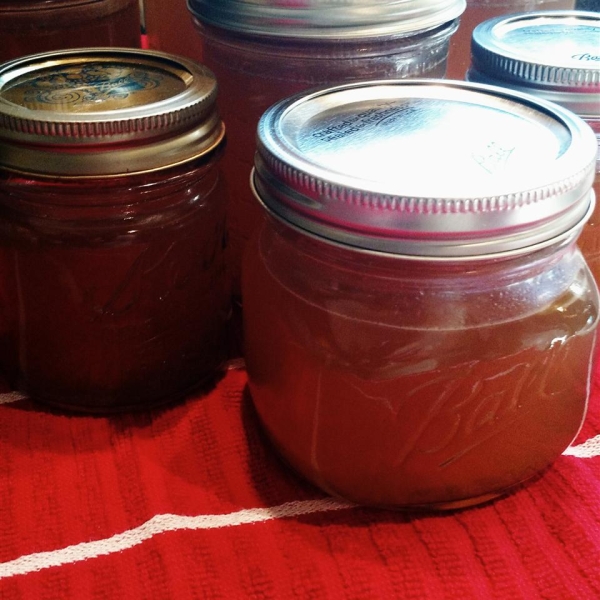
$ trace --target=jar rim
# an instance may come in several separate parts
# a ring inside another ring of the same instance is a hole
[[[431,29],[458,18],[466,9],[466,0],[394,0],[359,2],[355,0],[306,0],[301,3],[291,3],[280,0],[220,0],[216,2],[209,0],[187,0],[188,9],[199,21],[229,30],[267,37],[295,37],[307,40],[316,39],[371,38],[394,34],[409,33]]]
[[[443,80],[389,80],[353,83],[305,92],[279,102],[265,112],[259,123],[252,185],[265,205],[283,219],[327,238],[363,248],[401,254],[437,257],[471,256],[517,251],[551,239],[577,226],[589,217],[597,148],[595,135],[586,123],[565,109],[503,88]]]
[[[597,49],[600,36],[600,15],[596,12],[577,10],[544,11],[522,12],[488,19],[476,26],[472,33],[471,52],[471,65],[466,77],[470,81],[507,86],[558,103],[583,117],[600,116],[600,54]]]
[[[205,67],[191,60],[160,52],[125,48],[84,48],[36,54],[12,60],[0,66],[0,167],[18,172],[50,177],[114,176],[162,169],[189,161],[209,153],[224,141],[225,130],[216,106],[217,83],[213,74]]]
[[[577,222],[571,223],[568,228],[551,237],[544,236],[544,238],[526,245],[520,245],[513,248],[487,252],[471,252],[440,254],[433,254],[398,251],[394,245],[388,247],[368,245],[349,238],[344,239],[338,236],[332,235],[325,229],[316,228],[309,224],[287,216],[278,211],[265,201],[257,188],[255,180],[256,171],[253,167],[250,178],[250,185],[253,195],[265,212],[279,222],[308,237],[326,244],[369,255],[392,257],[415,262],[424,261],[434,263],[461,263],[485,260],[491,260],[511,258],[533,253],[550,247],[567,245],[576,241],[586,223],[591,217],[596,207],[596,200],[594,191],[590,190],[586,211]]]

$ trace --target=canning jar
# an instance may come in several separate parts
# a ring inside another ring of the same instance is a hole
[[[5,366],[16,387],[36,400],[69,409],[96,412],[143,408],[174,400],[216,378],[224,359],[224,331],[229,313],[230,291],[224,268],[225,222],[225,195],[218,168],[225,133],[215,105],[216,83],[211,71],[194,62],[169,55],[139,50],[81,49],[17,59],[0,67],[0,239],[2,290],[0,313]]]
[[[260,212],[247,185],[253,159],[256,126],[261,115],[271,104],[287,96],[313,86],[361,79],[422,77],[443,77],[445,73],[449,41],[458,24],[458,19],[465,6],[465,0],[394,0],[357,2],[353,0],[309,0],[291,3],[283,0],[189,0],[188,5],[194,17],[202,43],[202,61],[215,72],[222,91],[221,111],[228,128],[228,152],[222,165],[231,190],[231,199],[228,221],[234,289],[239,293],[239,272],[243,247],[260,219]]]
[[[247,247],[243,271],[245,346],[250,392],[260,420],[275,447],[294,468],[328,493],[371,506],[457,508],[491,499],[542,473],[574,439],[585,417],[593,365],[599,306],[597,288],[575,241],[593,206],[594,135],[583,121],[557,106],[496,88],[456,82],[417,80],[352,84],[315,91],[276,103],[260,120],[253,186],[266,216]]]
[[[451,39],[449,51],[447,78],[464,79],[470,63],[470,48],[472,33],[476,26],[483,22],[492,18],[519,12],[529,12],[541,10],[558,10],[575,8],[575,0],[468,0],[466,8],[461,17],[459,27]]]
[[[139,48],[141,43],[141,30],[139,0],[1,0],[0,5],[0,62],[30,54],[60,49],[93,46],[119,46]]]
[[[594,187],[596,197],[600,199],[600,13],[577,11],[540,11],[531,13],[520,13],[487,21],[479,25],[473,33],[471,66],[467,74],[468,80],[499,85],[518,90],[558,103],[579,115],[589,124],[596,134],[599,148]],[[579,244],[596,279],[600,284],[600,203],[582,232]]]

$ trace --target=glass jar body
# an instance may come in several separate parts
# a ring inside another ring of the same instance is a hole
[[[148,48],[187,57],[196,60],[201,56],[201,41],[195,30],[192,20],[192,16],[188,8],[185,0],[179,0],[175,2],[166,2],[162,0],[144,0],[144,22]]]
[[[2,40],[0,47],[0,62],[35,53],[69,48],[102,46],[139,48],[141,44],[141,20],[138,0],[60,0],[50,3],[39,0],[31,0],[24,2],[11,1],[0,4],[0,36]]]
[[[251,395],[262,424],[278,450],[293,467],[326,492],[363,504],[384,507],[416,507],[454,508],[478,503],[499,495],[542,472],[570,444],[582,424],[586,410],[598,318],[598,290],[574,242],[519,257],[462,262],[427,262],[367,253],[326,243],[268,217],[248,246],[244,264],[243,281],[245,349]]]
[[[579,239],[579,244],[583,254],[592,272],[599,287],[600,287],[600,118],[587,118],[583,117],[593,130],[598,140],[598,155],[596,163],[596,171],[593,185],[596,201],[594,212],[591,217],[586,223]]]
[[[234,291],[239,292],[240,269],[244,245],[260,220],[261,212],[248,186],[248,182],[254,159],[256,129],[259,118],[266,109],[278,100],[315,86],[365,79],[388,79],[418,77],[444,77],[450,38],[457,27],[458,21],[449,22],[435,29],[401,36],[367,40],[338,39],[329,41],[279,38],[269,39],[239,35],[202,24],[194,19],[202,44],[201,61],[214,72],[219,83],[219,107],[228,132],[228,150],[223,162],[224,173],[231,191],[231,200],[228,218]],[[240,103],[240,90],[243,90],[243,101]]]
[[[215,156],[177,167],[145,174],[103,179],[43,180],[3,172],[0,179],[0,239],[5,280],[2,305],[5,363],[14,386],[42,402],[79,411],[100,412],[143,408],[169,402],[215,378],[224,360],[224,331],[229,315],[230,291],[224,268],[225,196]]]

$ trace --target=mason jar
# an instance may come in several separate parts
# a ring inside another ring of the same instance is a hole
[[[473,30],[471,65],[466,77],[470,81],[494,84],[521,91],[559,104],[574,112],[585,120],[595,132],[599,148],[597,157],[594,187],[596,197],[600,199],[600,13],[579,11],[540,11],[529,13],[519,13],[486,21]],[[579,243],[597,282],[600,282],[600,209],[597,204],[596,210],[582,232]]]
[[[585,418],[594,358],[599,306],[598,289],[575,242],[595,203],[592,191],[596,145],[593,133],[582,120],[556,105],[490,86],[434,80],[362,82],[322,89],[283,100],[266,111],[260,121],[253,187],[265,217],[247,247],[243,271],[244,326],[249,388],[258,416],[274,447],[294,469],[326,492],[360,504],[393,508],[457,508],[488,501],[540,475],[570,445]]]
[[[139,0],[1,0],[0,5],[0,63],[11,59],[30,54],[60,49],[93,46],[119,46],[139,48],[141,43],[141,26]]]
[[[575,9],[576,0],[467,0],[466,8],[461,17],[459,27],[451,39],[449,51],[447,77],[450,78],[463,80],[470,64],[470,47],[473,30],[481,23],[492,18],[519,12],[528,12],[544,10],[552,10]]]
[[[216,73],[222,92],[221,110],[228,127],[228,152],[222,165],[231,190],[231,200],[228,220],[234,289],[239,295],[239,275],[243,247],[260,220],[260,213],[247,186],[252,167],[256,127],[261,114],[273,103],[289,95],[317,85],[376,78],[443,77],[446,70],[449,41],[458,24],[458,19],[465,7],[465,0],[392,0],[376,1],[336,0],[293,2],[278,0],[187,0],[202,43],[201,60]]]
[[[197,63],[165,54],[139,50],[81,49],[32,56],[5,63],[0,72],[0,273],[3,279],[0,312],[4,369],[15,387],[40,402],[79,411],[100,412],[144,408],[176,400],[216,379],[223,364],[230,292],[225,272],[225,194],[218,167],[224,143],[224,128],[216,109],[216,82],[211,72]]]

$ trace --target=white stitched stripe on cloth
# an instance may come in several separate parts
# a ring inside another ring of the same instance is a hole
[[[576,446],[571,446],[565,450],[563,454],[580,458],[591,458],[600,456],[600,434]]]
[[[11,561],[0,563],[0,579],[29,573],[52,567],[60,566],[98,557],[129,549],[159,534],[171,531],[183,530],[210,529],[257,523],[276,519],[350,508],[356,505],[328,498],[315,500],[295,501],[273,507],[248,509],[226,514],[187,516],[168,514],[157,515],[138,527],[115,535],[109,538],[80,543],[56,550],[25,555]]]
[[[171,531],[186,530],[211,529],[258,523],[276,519],[351,508],[356,505],[328,498],[316,500],[294,501],[273,507],[246,509],[231,513],[211,515],[185,516],[170,514],[157,515],[138,527],[115,535],[109,538],[77,544],[56,550],[25,555],[11,561],[0,563],[0,579],[21,575],[53,567],[69,564],[110,554],[132,548],[159,534]],[[600,455],[600,434],[579,445],[568,448],[563,454],[582,458],[590,458]]]
[[[25,555],[10,561],[0,564],[0,579],[24,574],[107,555],[134,547],[159,534],[171,531],[184,530],[210,529],[258,523],[276,519],[351,508],[355,505],[328,498],[315,500],[289,502],[274,507],[246,509],[226,514],[187,516],[168,514],[157,515],[136,528],[117,534],[109,538],[77,544],[56,550]],[[566,449],[564,455],[580,458],[591,458],[600,456],[600,434],[580,444]],[[0,404],[15,402],[26,397],[16,392],[0,394]]]
[[[18,401],[21,400],[26,399],[26,396],[18,392],[11,392],[7,393],[0,393],[0,405]]]

